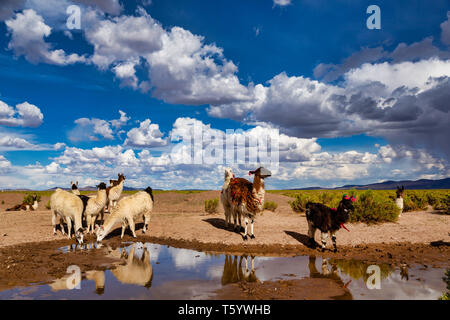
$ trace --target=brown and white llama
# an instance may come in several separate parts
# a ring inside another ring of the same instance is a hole
[[[120,197],[123,190],[124,180],[125,182],[125,177],[123,173],[119,173],[118,176],[118,180],[110,180],[110,182],[111,186],[106,189],[107,196],[109,200],[107,208],[107,212],[111,212],[111,208],[113,208],[117,203]]]
[[[397,185],[395,204],[396,202],[397,207],[400,208],[400,212],[399,216],[400,218],[402,211],[403,213],[404,203],[404,197],[403,199],[405,189],[403,185],[401,188],[398,186]]]
[[[242,178],[232,178],[226,191],[226,198],[231,204],[231,212],[234,218],[235,226],[236,228],[236,218],[244,217],[245,225],[245,230],[243,238],[244,240],[248,240],[248,224],[250,219],[250,238],[254,239],[255,237],[253,228],[255,219],[257,214],[263,211],[265,191],[264,187],[264,179],[271,176],[271,172],[263,167],[261,167],[256,170],[249,171],[249,175],[254,175],[254,179],[253,184],[246,179]]]
[[[6,211],[34,211],[38,209],[38,206],[37,195],[33,195],[33,204],[31,205],[27,203],[25,203],[19,204],[11,208],[6,209]]]

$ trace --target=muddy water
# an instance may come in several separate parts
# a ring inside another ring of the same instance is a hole
[[[281,283],[288,280],[305,280],[318,279],[322,282],[326,281],[343,291],[333,299],[438,299],[446,289],[446,284],[443,279],[446,270],[419,265],[395,267],[386,264],[370,265],[362,261],[326,259],[312,256],[280,257],[238,256],[219,254],[212,254],[148,243],[124,243],[122,247],[115,249],[95,244],[91,244],[81,247],[73,245],[56,249],[69,255],[76,251],[86,251],[87,255],[92,250],[102,249],[110,256],[121,262],[107,266],[105,271],[81,270],[78,283],[76,273],[53,281],[49,284],[33,283],[26,287],[16,287],[0,292],[0,299],[205,299],[224,298],[218,293],[234,283],[264,284],[269,283]],[[307,290],[325,290],[318,286]]]

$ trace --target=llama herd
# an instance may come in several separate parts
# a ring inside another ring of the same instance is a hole
[[[135,218],[142,217],[144,221],[143,233],[147,232],[154,203],[152,188],[148,187],[144,190],[131,195],[120,198],[122,193],[125,179],[124,174],[118,174],[118,180],[111,180],[108,188],[103,181],[97,187],[97,194],[89,196],[81,195],[78,188],[78,182],[71,182],[71,192],[57,188],[50,198],[50,207],[52,214],[53,233],[56,234],[56,227],[59,222],[61,232],[65,234],[63,223],[67,225],[69,239],[72,235],[72,225],[74,229],[74,234],[78,243],[82,245],[85,232],[95,233],[97,241],[101,241],[109,234],[116,223],[120,222],[122,226],[121,238],[123,238],[125,230],[128,226],[136,239],[135,224]],[[228,229],[233,217],[233,231],[240,231],[242,227],[241,217],[245,222],[243,240],[254,239],[254,223],[257,215],[264,210],[265,192],[265,179],[271,176],[271,172],[263,167],[248,172],[254,176],[253,183],[243,178],[236,178],[231,168],[225,169],[224,182],[221,192],[220,199],[224,209],[226,229]],[[339,229],[344,228],[354,210],[355,197],[344,195],[337,208],[331,208],[319,203],[307,202],[306,207],[306,218],[308,225],[309,246],[315,247],[316,243],[314,239],[316,231],[320,229],[322,250],[325,250],[328,234],[331,234],[334,251],[337,252],[336,233]],[[401,188],[397,187],[397,198],[394,203],[403,211],[403,202],[404,186]],[[37,210],[36,196],[34,196],[34,205],[19,205],[7,210]],[[104,222],[100,226],[95,223],[99,217]],[[107,210],[109,214],[104,220],[104,214]],[[83,221],[85,221],[87,228],[82,228]]]
[[[50,207],[52,214],[53,233],[56,234],[56,226],[59,222],[62,234],[65,234],[63,224],[65,221],[68,229],[68,237],[71,238],[72,224],[74,224],[75,236],[78,243],[82,245],[85,232],[95,232],[97,237],[97,241],[101,241],[109,233],[116,222],[122,222],[122,231],[121,238],[123,238],[124,232],[127,226],[129,226],[134,237],[136,237],[134,219],[141,215],[144,219],[144,223],[143,234],[147,230],[151,212],[153,208],[153,199],[152,188],[149,187],[132,195],[124,197],[119,200],[122,192],[125,179],[124,174],[118,174],[118,180],[110,180],[110,186],[106,187],[104,181],[97,186],[97,194],[94,196],[89,196],[81,195],[78,189],[78,182],[72,184],[72,192],[70,192],[57,188],[50,198]],[[103,221],[105,209],[110,213],[101,226],[96,225],[96,220],[100,216]],[[82,227],[82,220],[86,220],[87,230]]]

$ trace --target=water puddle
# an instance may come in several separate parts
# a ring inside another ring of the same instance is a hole
[[[123,243],[123,247],[114,249],[94,243],[82,247],[73,245],[57,249],[69,255],[75,250],[83,250],[87,251],[100,249],[105,250],[106,254],[121,261],[113,269],[110,265],[105,271],[88,271],[82,270],[78,287],[73,288],[76,281],[75,277],[69,274],[61,279],[56,279],[50,284],[35,283],[25,287],[18,287],[0,292],[0,299],[209,299],[217,297],[217,292],[231,284],[239,282],[262,283],[284,280],[323,279],[337,287],[344,289],[344,293],[334,299],[438,299],[446,290],[446,284],[443,279],[445,275],[444,269],[421,266],[411,266],[394,267],[384,264],[370,265],[361,261],[326,259],[320,257],[308,256],[285,257],[237,256],[222,254],[213,254],[149,243]]]

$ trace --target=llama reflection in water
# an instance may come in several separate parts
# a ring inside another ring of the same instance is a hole
[[[236,283],[241,281],[250,282],[259,282],[258,278],[256,277],[254,265],[254,256],[249,257],[245,256],[237,256],[225,255],[224,269],[221,282],[223,286],[224,285],[232,283]],[[250,270],[249,267],[249,261],[250,263]],[[244,266],[241,264],[244,263]]]
[[[337,265],[331,261],[331,270],[330,270],[327,258],[322,258],[321,273],[317,270],[316,265],[316,256],[309,256],[309,263],[308,265],[310,273],[310,278],[316,278],[329,279],[335,281],[340,287],[345,289],[345,293],[343,295],[336,297],[332,298],[345,300],[349,299],[353,299],[352,295],[347,288],[351,281],[351,280],[344,284],[344,283],[339,275]]]
[[[126,265],[118,266],[111,271],[118,281],[124,284],[131,284],[143,286],[150,288],[152,283],[153,275],[153,269],[150,260],[150,253],[147,248],[141,243],[136,243],[132,245],[128,255],[124,249],[122,253],[126,260]]]

